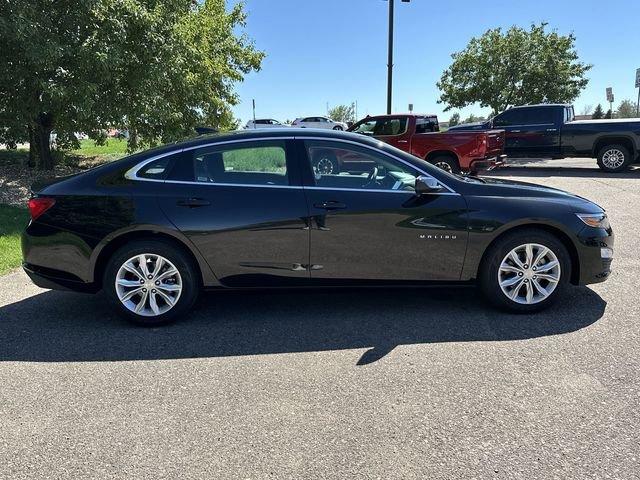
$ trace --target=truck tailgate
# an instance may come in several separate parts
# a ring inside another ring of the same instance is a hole
[[[490,130],[484,133],[486,136],[486,157],[492,157],[501,155],[503,153],[505,144],[505,130]]]

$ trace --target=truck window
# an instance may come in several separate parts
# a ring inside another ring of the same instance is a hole
[[[355,133],[359,133],[371,136],[392,136],[401,135],[407,131],[407,117],[403,118],[373,118],[362,123],[353,130]]]
[[[532,108],[524,108],[520,110],[523,114],[521,118],[521,124],[524,125],[553,124],[554,122],[554,113],[558,109],[551,107],[536,107]]]
[[[438,122],[437,117],[418,117],[416,120],[416,134],[424,133],[435,132],[439,131],[439,126]]]
[[[493,125],[497,127],[503,127],[522,124],[522,109],[510,109],[498,115],[494,118]]]

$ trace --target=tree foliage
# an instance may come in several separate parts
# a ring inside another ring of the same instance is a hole
[[[463,120],[462,121],[463,124],[481,122],[486,120],[487,119],[483,116],[478,116],[474,114],[470,114],[468,117]]]
[[[52,164],[48,141],[50,132],[55,130],[59,146],[70,146],[78,144],[73,132],[86,132],[92,139],[101,140],[107,127],[127,128],[130,132],[129,149],[178,139],[193,132],[194,126],[205,125],[222,129],[236,127],[229,107],[238,102],[233,86],[249,72],[260,68],[263,55],[244,34],[235,34],[246,23],[243,8],[239,3],[227,12],[224,0],[207,0],[201,3],[190,0],[57,0],[0,0],[3,4],[0,15],[0,124],[4,138],[20,141],[29,140],[42,168],[50,168]]]
[[[602,119],[604,116],[604,112],[601,104],[597,104],[596,108],[592,115],[592,119]]]
[[[610,109],[608,109],[604,116],[604,119],[612,119],[613,115],[612,114],[612,110]]]
[[[578,61],[574,34],[563,36],[554,31],[547,32],[547,23],[532,25],[529,30],[514,26],[504,33],[501,28],[491,29],[478,38],[473,37],[465,49],[452,55],[453,63],[443,74],[437,85],[442,92],[439,102],[447,104],[446,109],[460,108],[477,103],[482,107],[492,107],[494,115],[514,105],[550,102],[567,103],[573,101],[586,86],[589,80],[584,76],[592,66]]]
[[[628,99],[624,99],[619,105],[616,113],[616,118],[633,118],[637,117],[637,104],[632,101]]]
[[[350,105],[339,105],[334,107],[329,110],[328,115],[332,120],[340,122],[356,122],[355,113],[355,103],[351,103]]]
[[[449,125],[450,127],[458,125],[460,122],[460,114],[457,112],[456,112],[450,117],[449,121]]]

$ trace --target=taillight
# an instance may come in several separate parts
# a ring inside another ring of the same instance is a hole
[[[32,220],[35,220],[55,204],[55,199],[46,197],[37,197],[35,198],[31,198],[28,202],[28,207]]]

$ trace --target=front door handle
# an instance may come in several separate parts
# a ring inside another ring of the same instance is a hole
[[[179,206],[192,208],[208,206],[212,203],[210,201],[200,198],[188,198],[177,201],[177,205]]]
[[[511,130],[512,133],[521,133],[521,130]]]
[[[316,203],[315,202],[314,207],[319,209],[330,210],[336,210],[343,209],[347,208],[346,204],[340,202],[334,201],[324,201],[326,202]]]
[[[398,140],[398,143],[408,143],[408,140]]]

